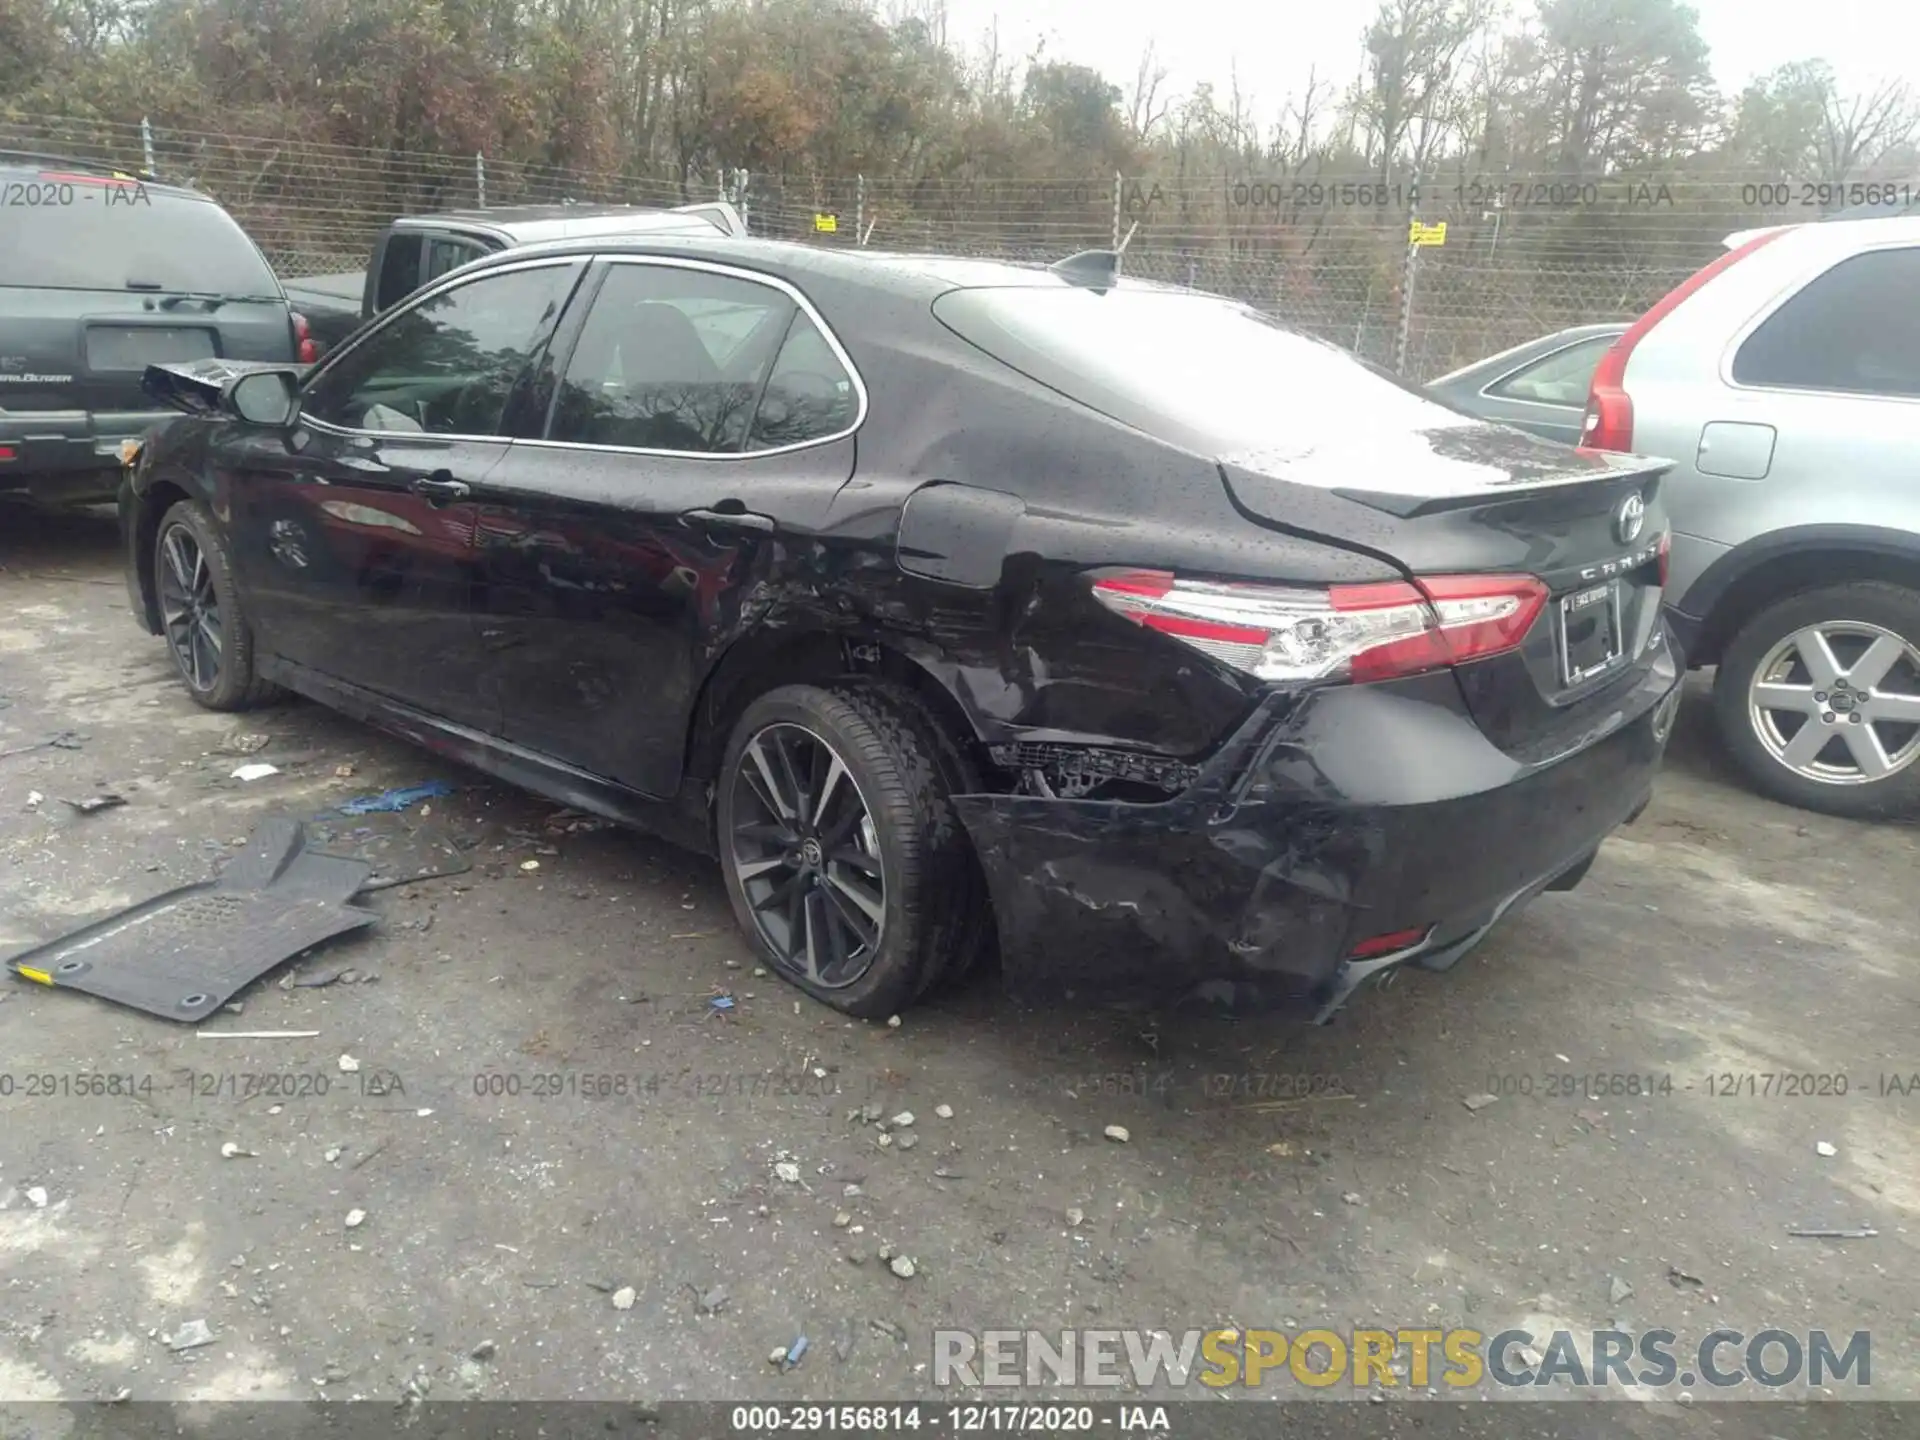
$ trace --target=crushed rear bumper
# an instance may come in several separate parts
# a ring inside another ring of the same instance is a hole
[[[1159,1005],[1198,999],[1242,1010],[1300,1006],[1324,1020],[1366,979],[1410,962],[1444,969],[1541,890],[1576,882],[1606,835],[1644,809],[1661,762],[1678,695],[1679,661],[1669,646],[1576,748],[1543,763],[1525,764],[1496,747],[1465,713],[1454,678],[1445,672],[1386,684],[1335,687],[1269,698],[1218,752],[1190,790],[1164,803],[1146,804],[979,794],[954,799],[982,860],[997,917],[1006,985],[1016,993]]]

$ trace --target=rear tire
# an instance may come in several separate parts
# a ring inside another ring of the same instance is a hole
[[[717,844],[730,902],[747,937],[772,970],[825,1004],[861,1018],[884,1018],[905,1008],[948,974],[969,968],[992,929],[978,864],[949,796],[970,779],[964,759],[921,704],[899,687],[877,684],[782,686],[752,701],[737,723],[723,757],[717,784]]]
[[[1920,808],[1920,592],[1881,582],[1854,582],[1793,595],[1758,613],[1739,630],[1723,654],[1714,685],[1714,711],[1725,745],[1756,789],[1795,807],[1851,818],[1883,818]]]
[[[164,638],[187,692],[195,702],[213,711],[236,712],[266,704],[281,695],[279,688],[255,676],[252,633],[233,583],[230,552],[216,523],[200,502],[182,499],[163,515],[155,539],[154,576]]]

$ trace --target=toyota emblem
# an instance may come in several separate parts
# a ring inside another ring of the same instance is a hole
[[[1637,493],[1629,496],[1621,505],[1614,518],[1614,530],[1617,541],[1622,544],[1631,544],[1641,533],[1644,526],[1646,507],[1642,496]]]

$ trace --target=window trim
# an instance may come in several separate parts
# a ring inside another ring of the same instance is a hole
[[[1738,352],[1757,331],[1816,282],[1851,261],[1884,251],[1907,250],[1920,254],[1920,240],[1910,238],[1857,246],[1815,269],[1804,270],[1797,279],[1781,287],[1734,334],[1720,356],[1717,379],[1726,387],[1740,394],[1825,397],[1904,404],[1920,404],[1920,394],[1902,395],[1871,391],[1775,384],[1760,384],[1736,381],[1733,372]]]
[[[841,341],[811,301],[798,287],[778,276],[733,265],[672,256],[601,254],[591,257],[610,266],[594,293],[596,303],[615,264],[700,271],[761,285],[784,294],[813,323],[851,379],[857,399],[856,413],[846,428],[825,436],[766,449],[723,452],[701,452],[611,445],[544,438],[515,438],[514,444],[585,452],[656,457],[680,460],[727,462],[762,459],[837,443],[855,434],[866,420],[870,406],[869,393],[861,375]],[[576,333],[558,372],[558,385],[566,384],[565,365],[570,365],[579,337]],[[550,411],[543,428],[550,428],[553,415]]]
[[[1576,339],[1510,369],[1490,380],[1476,392],[1477,398],[1540,406],[1547,409],[1581,411],[1585,404],[1585,397],[1573,405],[1563,405],[1539,399],[1495,392],[1498,387],[1576,348],[1605,340],[1608,348],[1619,340],[1620,333],[1590,335]]]
[[[463,274],[461,269],[447,273],[378,315],[341,346],[330,352],[301,385],[298,397],[302,401],[336,364],[370,342],[380,331],[413,310],[449,290],[502,274],[541,268],[581,267],[581,256],[547,257],[516,261],[495,266],[473,274]],[[518,443],[512,435],[422,433],[359,429],[309,417],[304,411],[296,414],[294,424],[336,436],[369,437],[390,441],[401,438],[447,441]],[[562,300],[560,319],[564,318],[578,288],[578,281]]]

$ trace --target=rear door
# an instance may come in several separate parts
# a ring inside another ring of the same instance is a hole
[[[834,498],[851,474],[864,394],[850,362],[797,290],[769,277],[727,266],[621,256],[604,264],[590,310],[559,339],[544,404],[506,460],[476,487],[480,581],[476,602],[488,684],[499,689],[508,740],[647,794],[670,795],[679,783],[689,712],[708,669],[744,623],[756,582],[781,569],[780,552],[816,543]]]
[[[204,197],[115,175],[0,169],[0,409],[29,432],[28,459],[55,468],[115,463],[118,440],[139,434],[153,419],[153,404],[139,388],[148,363],[217,358],[289,362],[294,358],[289,312],[280,284],[253,243],[225,211]]]

